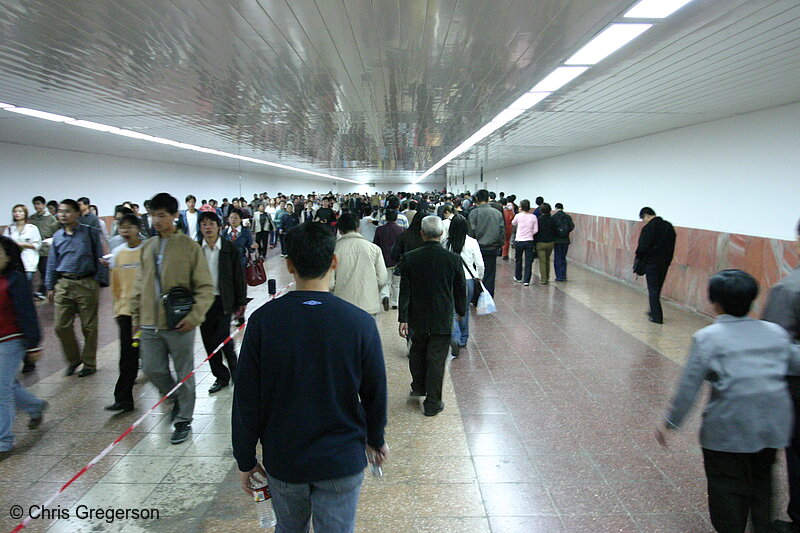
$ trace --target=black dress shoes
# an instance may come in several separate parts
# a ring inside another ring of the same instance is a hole
[[[435,416],[439,413],[443,411],[444,407],[444,402],[439,402],[439,405],[435,407],[431,408],[425,406],[423,412],[424,415],[430,417]]]
[[[77,369],[82,363],[79,363],[75,364],[71,364],[67,367],[65,375],[70,376],[74,374]]]
[[[133,404],[129,404],[120,402],[114,402],[113,404],[107,405],[104,409],[108,411],[120,411],[125,412],[132,411],[134,408]]]
[[[98,371],[96,369],[84,368],[78,373],[78,377],[86,377],[94,374]]]
[[[219,391],[228,386],[228,383],[222,383],[218,380],[216,380],[212,386],[208,389],[209,394],[213,394]]]

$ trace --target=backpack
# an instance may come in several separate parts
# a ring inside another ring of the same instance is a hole
[[[564,215],[558,217],[556,223],[557,236],[562,238],[567,237],[574,227],[571,222],[568,216]]]

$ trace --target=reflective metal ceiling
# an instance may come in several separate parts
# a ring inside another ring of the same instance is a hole
[[[633,0],[225,0],[0,0],[0,101],[135,130],[157,136],[370,182],[410,182],[509,104],[633,4]],[[800,7],[795,0],[697,0],[450,165],[450,175],[461,174],[470,165],[499,167],[789,102],[800,100]],[[227,168],[241,164],[221,158],[88,131],[0,112],[0,141]],[[303,178],[300,174],[241,163],[242,170]]]

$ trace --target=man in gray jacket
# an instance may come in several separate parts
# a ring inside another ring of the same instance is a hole
[[[494,297],[494,290],[497,258],[504,242],[505,232],[504,218],[501,212],[489,205],[489,193],[485,188],[476,192],[477,206],[470,211],[468,219],[470,228],[469,235],[476,239],[479,243],[485,267],[483,283],[489,293]]]

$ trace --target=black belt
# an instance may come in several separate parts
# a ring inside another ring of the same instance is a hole
[[[57,278],[59,279],[63,278],[71,280],[80,280],[92,277],[94,276],[94,273],[81,274],[63,273],[57,273]]]

